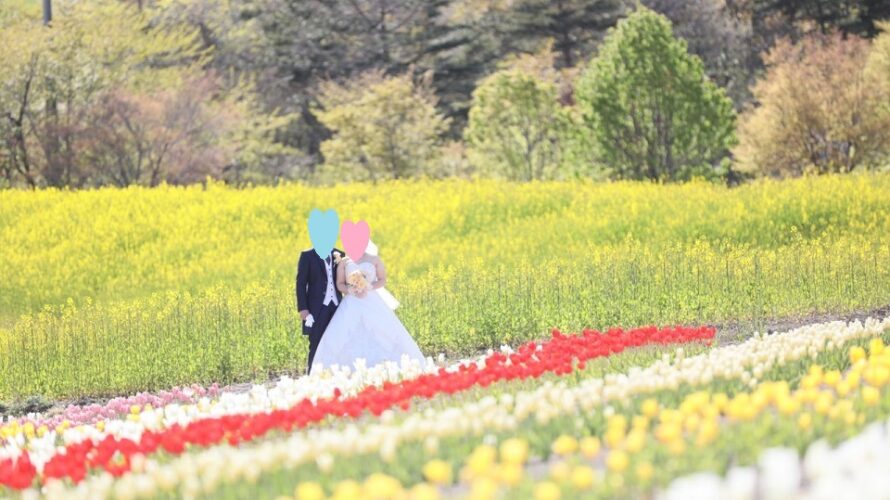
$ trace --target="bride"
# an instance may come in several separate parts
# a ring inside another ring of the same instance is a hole
[[[351,368],[357,360],[364,359],[368,367],[388,361],[400,363],[406,358],[423,363],[424,357],[417,345],[393,311],[399,302],[383,288],[386,282],[386,272],[382,261],[377,255],[377,247],[370,241],[365,253],[356,262],[344,257],[338,264],[336,274],[336,286],[344,297],[321,339],[309,373],[316,373],[322,369],[336,365]],[[370,290],[360,291],[346,281],[348,276],[359,271],[370,285]]]

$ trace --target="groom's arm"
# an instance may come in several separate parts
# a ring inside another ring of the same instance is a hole
[[[295,292],[298,311],[304,311],[308,310],[308,293],[307,289],[309,270],[309,261],[304,251],[300,256],[297,269]]]

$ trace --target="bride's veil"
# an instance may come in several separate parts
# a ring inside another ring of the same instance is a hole
[[[388,291],[383,287],[376,290],[378,294],[387,306],[394,310],[400,305],[399,301]],[[364,253],[374,256],[378,256],[378,248],[370,239]]]

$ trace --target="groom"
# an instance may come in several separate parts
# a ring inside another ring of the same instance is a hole
[[[314,356],[322,337],[342,298],[342,294],[336,289],[336,262],[344,252],[335,249],[323,260],[314,249],[309,249],[302,252],[299,259],[296,281],[296,296],[298,309],[303,325],[303,335],[309,336],[309,348],[307,374],[311,368]],[[306,320],[311,317],[311,321]]]

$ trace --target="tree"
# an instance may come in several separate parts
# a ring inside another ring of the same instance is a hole
[[[255,118],[250,91],[237,94],[229,91],[216,98],[226,87],[222,79],[212,74],[203,74],[186,79],[179,85],[148,93],[138,93],[123,89],[114,89],[106,93],[94,109],[82,153],[91,168],[91,183],[99,185],[110,183],[121,187],[137,184],[155,186],[161,183],[184,184],[204,181],[207,177],[223,178],[236,183],[244,181],[246,172],[240,168],[245,156],[252,155],[266,148],[279,148],[263,135],[268,131],[268,124]],[[260,163],[253,158],[247,158],[253,164]],[[262,121],[268,115],[258,115]]]
[[[479,172],[523,181],[560,177],[562,168],[565,129],[571,126],[571,117],[560,101],[560,87],[566,78],[564,74],[553,69],[555,56],[549,49],[537,56],[523,56],[506,61],[500,70],[485,78],[473,93],[473,105],[470,110],[468,126],[465,131],[469,159]]]
[[[332,131],[333,136],[320,145],[325,159],[322,176],[329,180],[364,180],[397,179],[423,174],[435,167],[443,132],[447,129],[448,121],[436,110],[436,101],[430,86],[430,74],[416,83],[410,71],[403,75],[386,77],[381,71],[373,71],[341,84],[330,82],[323,85],[318,99],[321,105],[314,111],[321,123]]]
[[[740,170],[775,176],[796,176],[808,173],[846,172],[876,164],[890,152],[886,131],[890,125],[890,114],[887,109],[888,90],[876,76],[878,65],[876,57],[874,74],[867,70],[870,42],[854,36],[814,34],[795,44],[786,39],[780,41],[766,57],[767,73],[754,87],[754,96],[759,105],[746,111],[740,121],[739,134],[740,142],[735,152]]]
[[[272,143],[274,129],[282,125],[280,118],[260,109],[251,86],[235,76],[224,79],[207,70],[209,49],[200,45],[198,30],[182,23],[163,23],[148,3],[141,7],[112,0],[97,1],[57,4],[58,15],[51,27],[43,27],[37,19],[21,17],[0,32],[0,59],[4,69],[0,82],[0,169],[9,185],[24,183],[31,187],[145,183],[196,181],[211,173],[238,180],[244,177],[243,160],[257,161],[262,155],[288,152]],[[222,172],[215,168],[210,148],[227,152]],[[184,150],[208,152],[207,162],[186,160]],[[174,144],[166,144],[162,137],[173,137]],[[194,94],[195,89],[204,89],[208,94]],[[212,87],[199,83],[213,80]],[[157,157],[157,146],[165,151]],[[238,120],[224,119],[237,114]]]
[[[685,42],[674,38],[669,20],[645,8],[640,8],[609,32],[599,52],[581,76],[576,93],[585,121],[595,153],[594,161],[599,160],[609,167],[616,178],[678,180],[699,176],[712,177],[720,173],[718,168],[733,144],[735,115],[731,101],[720,87],[706,79],[701,61],[687,52]]]
[[[673,0],[642,0],[643,5],[667,17],[672,23],[674,34],[687,42],[689,52],[699,57],[704,64],[706,73],[710,79],[726,90],[739,109],[750,99],[750,87],[760,66],[758,55],[752,48],[752,32],[750,20],[737,17],[727,6],[724,0],[688,0],[680,2]]]
[[[621,0],[518,0],[510,5],[506,31],[514,48],[521,51],[535,51],[543,41],[553,40],[553,47],[558,55],[556,63],[559,67],[573,67],[591,55],[607,29],[615,25],[618,19],[625,14],[628,2]]]

